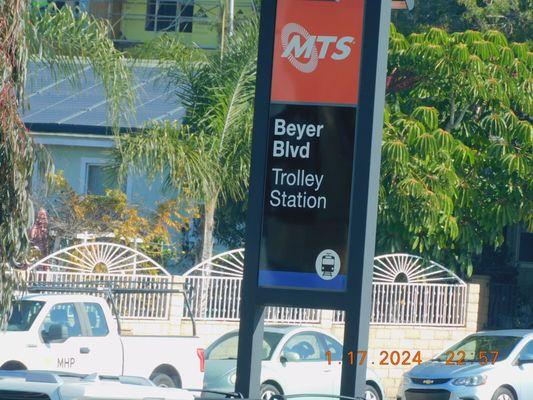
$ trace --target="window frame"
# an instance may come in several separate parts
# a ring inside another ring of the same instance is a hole
[[[162,32],[193,33],[194,25],[194,6],[196,5],[194,0],[187,0],[189,1],[179,0],[172,1],[170,0],[147,0],[146,6],[145,25],[144,30],[147,32]],[[176,7],[174,15],[168,14],[160,15],[159,11],[162,3],[164,5],[175,4]],[[169,25],[162,29],[158,26],[162,18],[166,24],[166,18],[174,18],[169,23]],[[153,14],[151,11],[153,8]]]
[[[88,195],[89,171],[89,167],[95,165],[104,167],[110,164],[111,160],[107,158],[95,157],[90,158],[82,157],[81,160],[81,167],[79,183],[79,193],[83,195]],[[126,194],[128,199],[131,198],[132,188],[131,182],[128,175],[126,177],[124,186],[119,186],[118,189],[123,190],[125,189]]]
[[[337,359],[337,355],[331,354],[331,361],[342,361],[343,353],[344,349],[342,343],[341,343],[336,339],[328,335],[323,333],[319,333],[320,337],[321,338],[323,347],[325,352],[329,351],[329,350],[326,344],[326,340],[331,340],[336,345],[338,345],[340,351],[339,352],[338,358]]]
[[[312,359],[288,360],[287,362],[291,363],[312,362],[327,362],[326,350],[322,339],[319,332],[311,331],[303,331],[294,334],[289,337],[283,344],[281,348],[280,355],[282,357],[285,353],[285,349],[288,343],[295,338],[299,336],[305,335],[309,335],[314,336],[318,344],[320,353],[319,352],[320,358],[318,359]]]
[[[73,302],[64,302],[60,303],[56,303],[51,306],[46,312],[39,326],[38,331],[39,337],[43,343],[55,344],[60,343],[64,343],[72,338],[80,337],[84,337],[84,331],[86,331],[86,327],[84,321],[84,317],[82,313],[80,316],[80,310],[77,303]],[[76,335],[76,336],[68,334],[67,338],[63,341],[58,341],[50,343],[44,340],[43,334],[44,330],[43,328],[46,322],[47,318],[55,307],[60,306],[64,306],[67,305],[72,305],[76,318],[80,328],[80,335]]]
[[[83,311],[83,318],[87,320],[85,321],[86,325],[86,329],[84,330],[86,334],[82,334],[83,337],[101,338],[109,336],[111,332],[104,310],[101,305],[97,302],[85,302],[79,303],[80,307]],[[95,307],[100,310],[100,317],[103,321],[106,327],[107,333],[103,335],[94,335],[92,325],[91,327],[91,322],[89,318],[89,312],[85,306],[91,306]]]

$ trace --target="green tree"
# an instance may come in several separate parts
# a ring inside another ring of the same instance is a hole
[[[149,124],[142,132],[134,135],[123,135],[118,138],[115,154],[115,167],[119,176],[125,176],[130,170],[153,177],[164,175],[164,188],[178,191],[179,195],[189,198],[201,205],[202,225],[202,245],[200,257],[203,261],[212,255],[215,214],[218,205],[229,199],[239,200],[244,198],[248,181],[252,121],[257,52],[257,25],[247,24],[238,27],[233,35],[226,38],[226,46],[219,52],[207,53],[199,49],[188,48],[167,35],[146,46],[149,50],[167,65],[172,84],[176,89],[176,100],[186,108],[186,114],[182,124],[171,122]]]
[[[405,34],[424,31],[432,27],[439,27],[451,32],[463,31],[467,29],[473,29],[482,31],[491,30],[499,30],[512,40],[527,41],[533,37],[533,0],[434,0],[430,1],[417,1],[414,9],[410,12],[393,12],[393,20],[399,31]]]
[[[481,30],[497,29],[501,31],[509,38],[516,40],[525,41],[533,39],[533,0],[457,0],[459,4],[465,6],[465,11],[462,18],[471,28]]]
[[[447,33],[443,29],[432,28],[425,32],[404,37],[393,28],[390,43],[388,89],[388,109],[384,131],[378,227],[378,252],[406,250],[415,251],[451,265],[459,265],[465,273],[472,274],[474,260],[487,245],[497,247],[503,244],[505,227],[521,222],[533,228],[532,156],[533,134],[531,119],[533,107],[533,55],[527,43],[508,43],[505,35],[498,31]]]
[[[67,6],[60,10],[53,9],[43,12],[29,6],[27,0],[0,0],[0,231],[0,326],[4,322],[10,308],[13,292],[20,284],[10,267],[21,265],[28,254],[29,244],[27,232],[32,222],[34,214],[30,193],[32,177],[36,160],[40,154],[23,124],[19,111],[25,105],[24,90],[28,60],[36,60],[48,66],[56,76],[66,76],[72,84],[79,83],[83,76],[83,65],[89,63],[97,75],[102,79],[111,107],[111,117],[114,122],[131,103],[133,97],[129,81],[130,74],[121,54],[114,49],[113,44],[108,38],[106,26],[83,13],[78,13]],[[50,165],[44,162],[38,164],[44,169],[48,169]]]

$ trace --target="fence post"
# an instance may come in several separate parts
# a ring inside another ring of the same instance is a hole
[[[320,328],[328,330],[332,328],[335,312],[334,310],[321,310],[320,315]]]
[[[181,334],[181,328],[184,310],[184,294],[178,293],[170,293],[169,308],[169,320],[170,326],[172,333],[177,335]],[[185,286],[185,277],[177,275],[173,275],[171,278],[171,285],[172,289],[176,289],[183,290]]]
[[[488,321],[489,289],[490,277],[481,275],[477,275],[472,277],[468,285],[467,318],[467,327],[476,331],[477,331],[486,327]]]

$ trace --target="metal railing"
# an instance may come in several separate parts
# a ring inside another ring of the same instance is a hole
[[[435,284],[380,283],[374,283],[372,293],[371,324],[393,325],[461,326],[466,325],[467,285]],[[344,323],[344,312],[336,311],[334,317],[334,323]]]
[[[241,292],[242,278],[238,277],[202,276],[186,276],[186,285],[192,289],[190,301],[193,315],[196,320],[208,320],[239,321],[239,308]],[[320,323],[321,310],[299,308],[277,307],[267,307],[266,320],[270,322],[283,323]],[[206,299],[202,301],[202,295],[206,295]]]
[[[465,326],[466,320],[467,286],[454,284],[420,284],[398,283],[373,283],[371,324],[447,326]],[[235,321],[239,319],[239,308],[242,278],[233,277],[216,277],[190,276],[185,278],[187,283],[192,289],[191,306],[195,320],[214,320]],[[275,307],[268,307],[266,319],[270,322],[281,323],[321,323],[321,310],[297,308]],[[344,313],[340,311],[335,311],[333,323],[344,323]],[[207,296],[207,300],[202,307],[201,296],[204,292]]]
[[[98,287],[98,282],[102,282],[103,285],[112,283],[115,288],[130,289],[135,289],[137,292],[123,292],[115,294],[115,302],[119,316],[124,319],[167,320],[170,316],[170,306],[172,293],[160,293],[154,292],[154,289],[169,289],[172,285],[172,280],[171,276],[163,275],[126,275],[108,274],[69,272],[41,271],[33,270],[28,272],[26,280],[30,285],[35,282],[51,284],[64,283],[71,283],[74,287],[78,284],[86,284],[93,287]],[[146,289],[145,293],[142,289]]]

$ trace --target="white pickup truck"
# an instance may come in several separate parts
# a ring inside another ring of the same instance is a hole
[[[88,376],[40,371],[0,371],[0,400],[24,400],[28,399],[41,400],[165,400],[194,400],[193,394],[181,389],[156,387],[153,383],[146,379],[142,378],[123,376],[113,377],[94,374]]]
[[[198,338],[194,336],[120,336],[117,322],[113,316],[106,300],[95,296],[85,295],[30,294],[16,301],[5,332],[0,332],[0,370],[21,370],[28,369],[37,370],[64,371],[72,373],[110,375],[128,375],[148,378],[160,387],[172,387],[201,388],[203,379],[203,350],[198,348]]]

